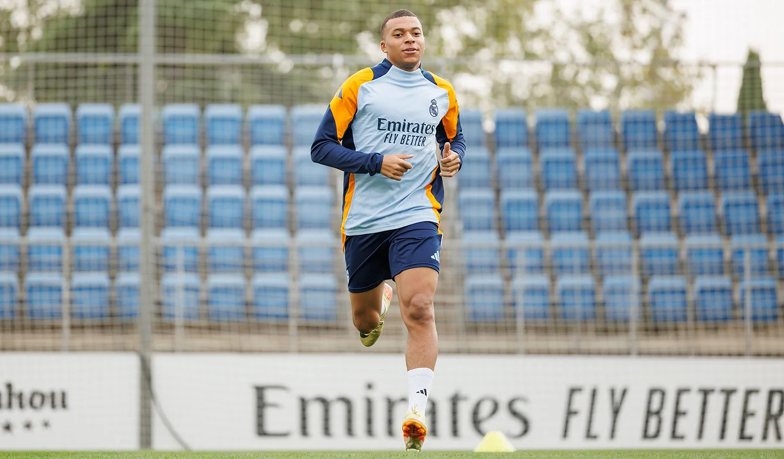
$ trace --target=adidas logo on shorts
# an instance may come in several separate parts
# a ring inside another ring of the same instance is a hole
[[[430,257],[440,263],[440,250],[436,252]]]

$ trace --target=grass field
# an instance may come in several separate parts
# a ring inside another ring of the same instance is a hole
[[[235,453],[215,452],[43,452],[0,453],[0,458],[51,459],[57,458],[84,459],[174,459],[197,458],[235,459],[341,459],[389,459],[419,457],[431,459],[455,459],[485,457],[494,453],[478,453],[458,451],[452,452],[432,452],[415,453],[378,451],[376,452],[239,452]],[[510,458],[540,459],[580,459],[606,458],[613,459],[699,459],[762,458],[784,458],[784,450],[648,450],[610,450],[608,451],[520,451],[513,453],[498,453],[499,457]]]

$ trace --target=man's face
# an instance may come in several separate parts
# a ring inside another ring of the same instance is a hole
[[[386,53],[389,61],[394,65],[404,70],[411,71],[415,70],[419,67],[423,52],[425,48],[425,41],[420,21],[415,17],[400,17],[388,21],[385,28],[383,40],[381,42],[381,50]]]

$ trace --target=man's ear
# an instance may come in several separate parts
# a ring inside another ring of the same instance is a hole
[[[386,45],[384,40],[383,39],[380,43],[380,48],[382,52],[386,53]]]

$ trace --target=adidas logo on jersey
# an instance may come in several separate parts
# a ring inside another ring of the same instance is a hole
[[[440,263],[440,250],[436,252],[430,257]]]

